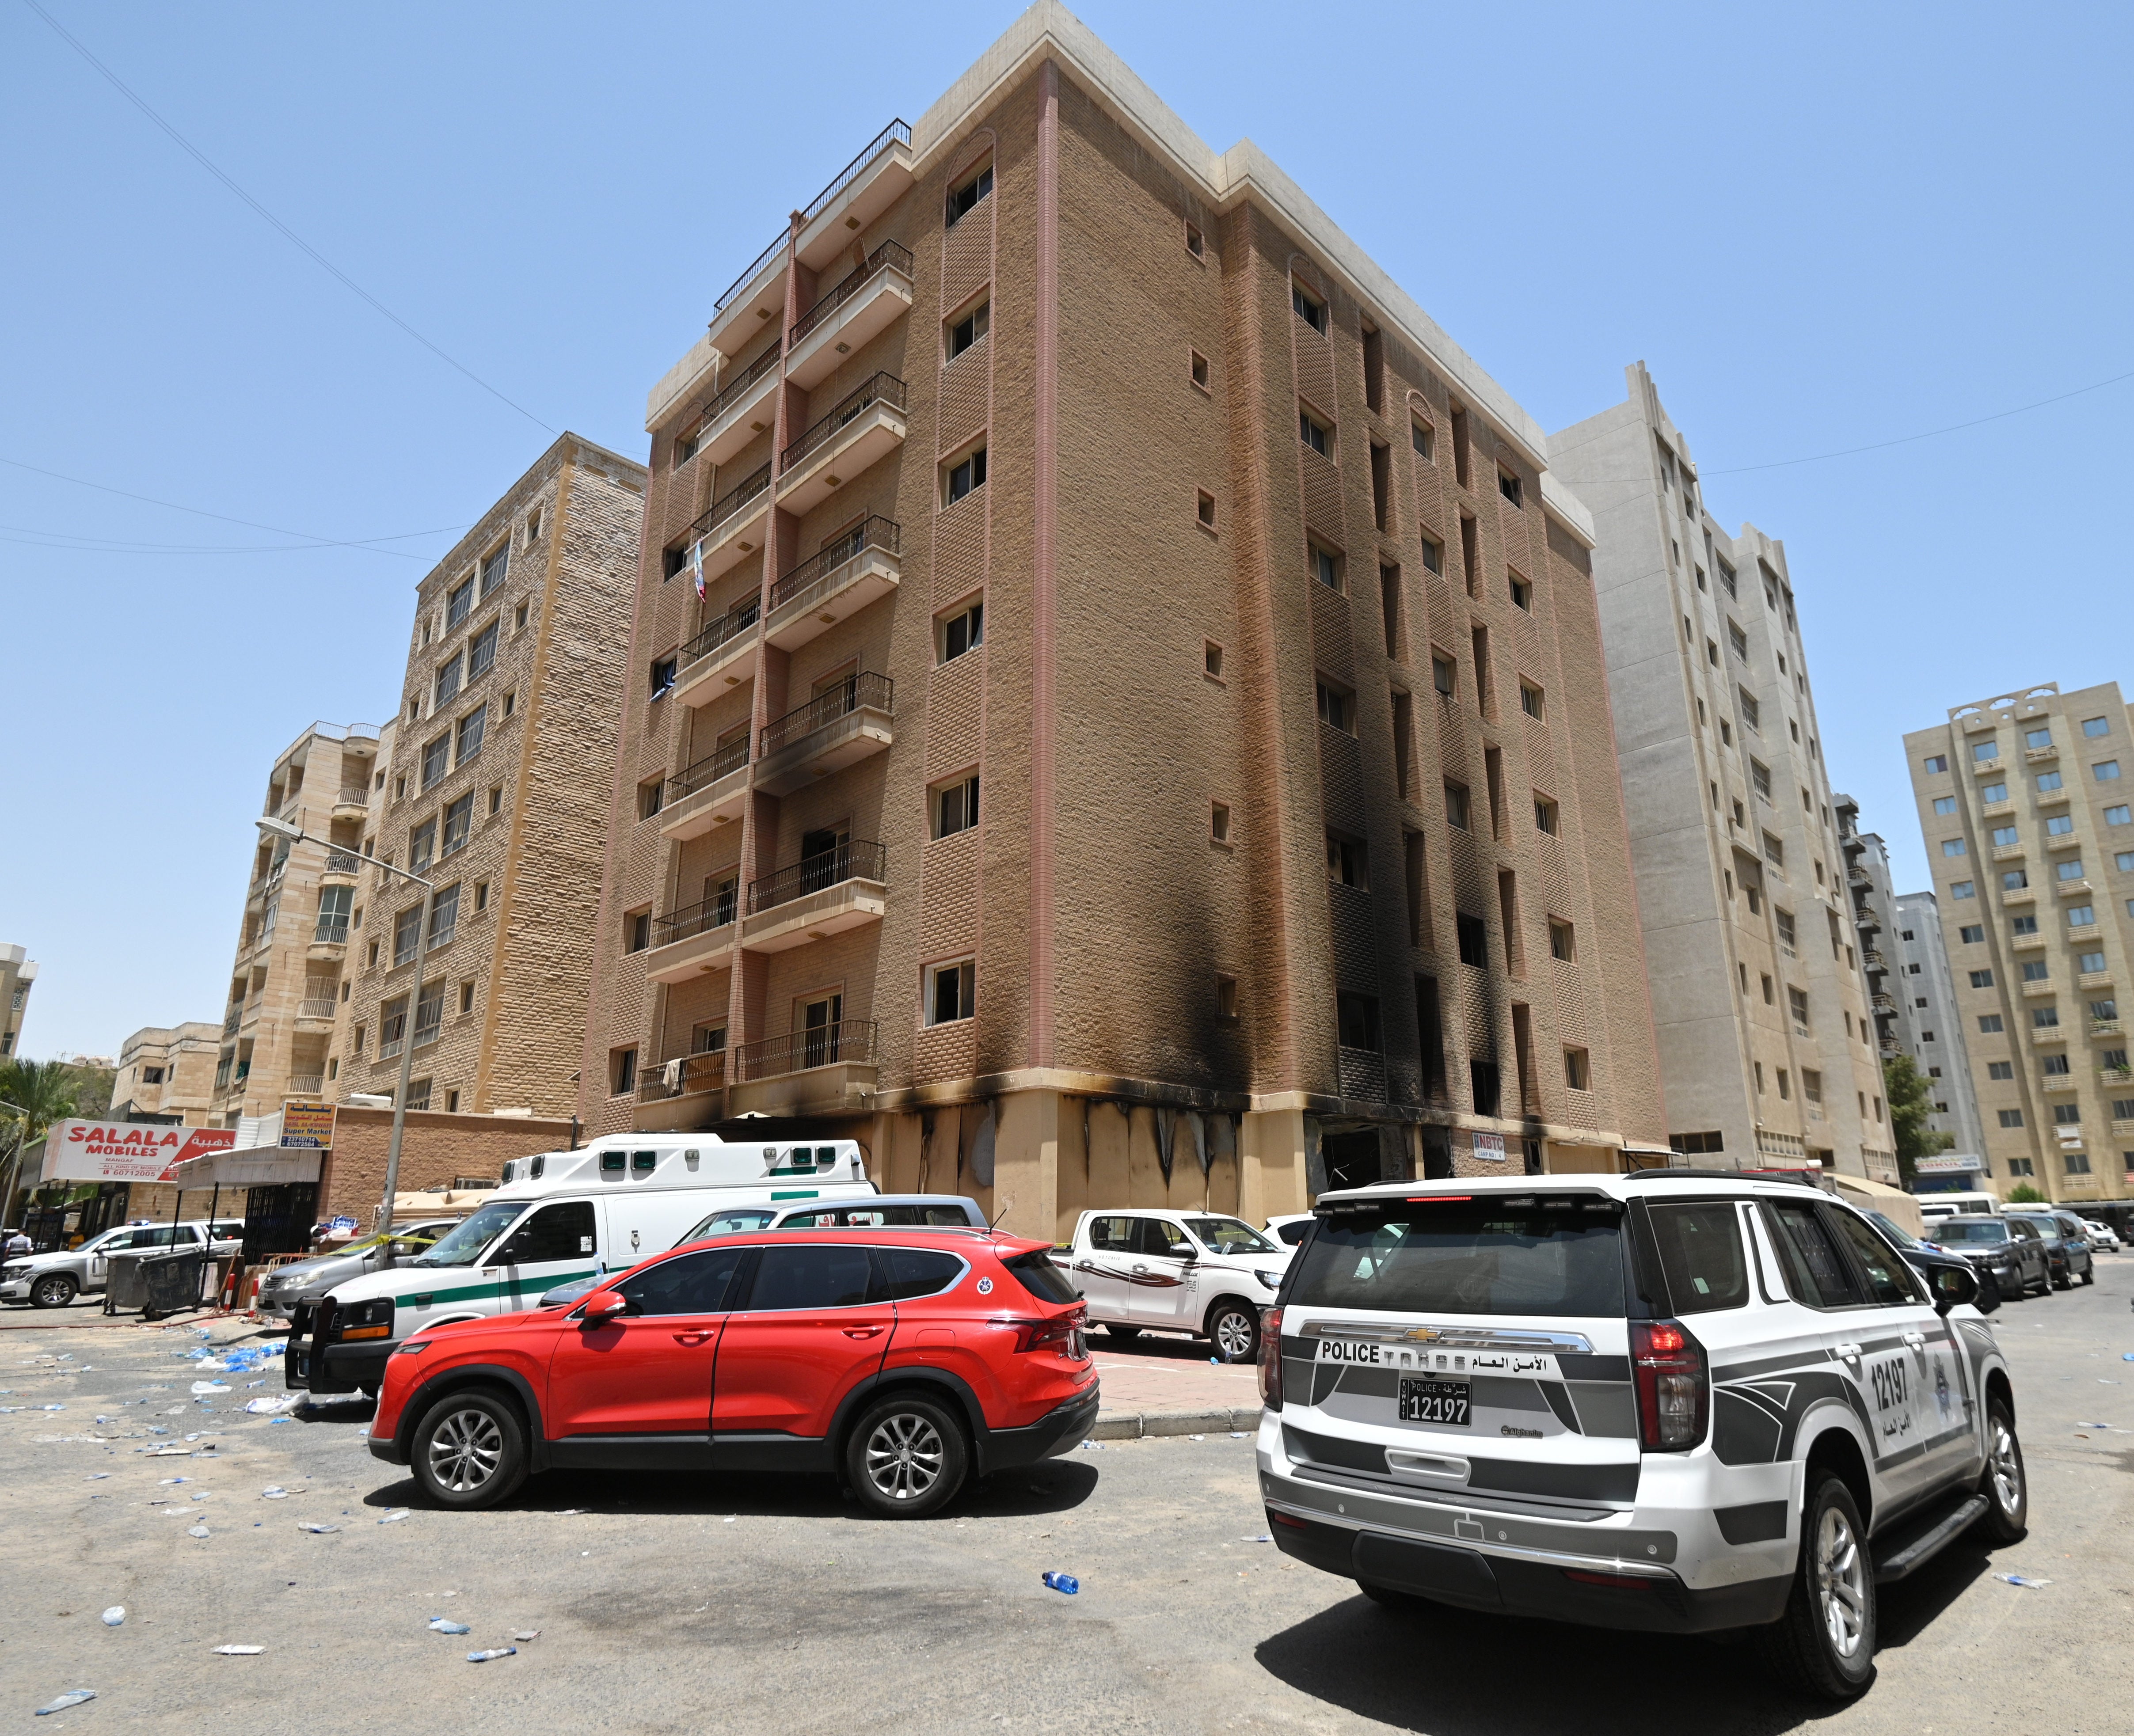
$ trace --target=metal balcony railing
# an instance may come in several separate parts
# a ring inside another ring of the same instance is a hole
[[[770,258],[787,244],[788,236],[782,234],[755,258],[740,275],[714,302],[715,313],[722,311],[736,294],[755,278]]]
[[[341,786],[336,798],[336,805],[368,806],[369,791],[365,785]]]
[[[320,1019],[331,1019],[336,1015],[336,1001],[332,995],[320,997],[307,997],[300,1001],[297,1014],[301,1018]]]
[[[770,487],[770,466],[766,463],[711,504],[691,525],[686,537],[691,543],[707,538],[717,526],[751,504]]]
[[[871,377],[787,446],[780,460],[780,475],[789,473],[877,403],[900,411],[906,404],[906,383],[884,370]]]
[[[330,849],[325,859],[324,871],[330,873],[354,875],[359,872],[361,864],[359,856],[352,851]]]
[[[758,750],[759,758],[798,741],[863,707],[893,713],[893,682],[887,676],[869,672],[851,675],[833,688],[766,726],[760,732]]]
[[[311,944],[345,944],[348,939],[349,928],[347,920],[344,918],[331,921],[321,920],[315,927]]]
[[[859,266],[820,297],[790,329],[789,347],[795,347],[881,272],[893,268],[909,278],[913,273],[913,257],[908,250],[893,241],[885,241]]]
[[[804,229],[879,155],[896,143],[910,143],[910,129],[907,123],[896,118],[871,141],[800,214],[799,226]],[[782,234],[759,255],[715,301],[715,311],[722,311],[736,295],[754,279],[770,258],[787,244],[788,235]]]
[[[636,1095],[639,1103],[652,1103],[722,1089],[726,1083],[726,1054],[722,1050],[674,1058],[640,1073]]]
[[[290,1094],[300,1097],[314,1097],[321,1094],[324,1081],[322,1074],[313,1073],[310,1074],[293,1074],[289,1077],[287,1085]]]
[[[702,407],[688,434],[683,437],[683,445],[693,447],[689,456],[693,456],[693,444],[707,427],[765,376],[776,371],[782,357],[779,348],[774,344],[731,381],[725,385]]]
[[[876,1060],[876,1023],[872,1020],[842,1020],[741,1045],[732,1050],[732,1077],[738,1080],[762,1080],[810,1068],[842,1063],[871,1065]]]
[[[731,890],[725,894],[666,914],[654,920],[654,947],[662,947],[727,926],[734,921],[737,910],[737,899]]]
[[[749,738],[745,735],[668,779],[668,804],[693,794],[749,763]]]
[[[832,578],[838,570],[872,547],[895,555],[900,550],[900,527],[896,521],[873,515],[775,581],[770,598],[774,612],[808,593],[810,590]]]
[[[877,841],[847,841],[767,876],[750,882],[746,909],[751,916],[853,879],[883,883],[886,877],[886,848]]]
[[[760,607],[758,597],[752,596],[711,622],[681,649],[680,664],[684,668],[707,656],[751,627],[760,619]]]

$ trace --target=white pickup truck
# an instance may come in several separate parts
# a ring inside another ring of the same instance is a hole
[[[1234,1217],[1170,1210],[1083,1213],[1069,1250],[1052,1256],[1065,1269],[1088,1304],[1089,1319],[1116,1336],[1130,1339],[1145,1330],[1178,1332],[1208,1338],[1221,1359],[1233,1362],[1253,1362],[1259,1353],[1262,1310],[1272,1305],[1294,1249],[1280,1245]]]

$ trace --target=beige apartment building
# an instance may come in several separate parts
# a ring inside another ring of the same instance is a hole
[[[19,1038],[26,1015],[28,999],[37,975],[37,964],[28,958],[26,948],[12,943],[0,943],[0,1058],[17,1054]]]
[[[1212,152],[1071,13],[1035,6],[915,125],[886,128],[717,299],[708,331],[650,394],[651,477],[579,1106],[592,1131],[726,1127],[730,1136],[857,1136],[881,1184],[973,1191],[1016,1228],[1052,1237],[1085,1205],[1205,1203],[1254,1216],[1299,1208],[1320,1189],[1398,1175],[1601,1168],[1666,1158],[1659,1090],[1596,614],[1589,515],[1555,480],[1535,422],[1255,147]]]
[[[2134,1079],[2122,1008],[2134,983],[2134,752],[2128,710],[2115,682],[2064,692],[2050,682],[1956,707],[1943,725],[1907,734],[1905,740],[1978,1110],[1991,1177],[1982,1184],[2001,1192],[2025,1184],[2069,1205],[2134,1198]]]
[[[1879,917],[1849,895],[1868,882],[1835,815],[1784,547],[1750,524],[1730,537],[1706,509],[1696,465],[1642,363],[1628,367],[1625,402],[1551,437],[1548,450],[1560,479],[1592,508],[1598,538],[1594,568],[1672,1146],[1726,1168],[1822,1166],[1892,1185],[1899,1179],[1862,960],[1881,966]]]
[[[395,1092],[404,1044],[415,1046],[408,1107],[466,1114],[568,1115],[575,1102],[607,812],[645,494],[644,466],[567,432],[501,497],[418,586],[403,702],[366,810],[365,852],[426,878],[437,888],[426,930],[421,886],[368,865],[351,884],[350,983],[325,1069],[334,1095]]]
[[[146,1027],[132,1034],[123,1043],[112,1088],[110,1115],[118,1120],[150,1120],[171,1117],[186,1126],[207,1126],[215,1100],[215,1078],[221,1045],[222,1029],[212,1021],[185,1023],[175,1028]]]
[[[262,813],[295,824],[330,849],[262,837],[254,855],[210,1096],[209,1123],[236,1128],[244,1117],[277,1114],[289,1097],[316,1097],[322,1089],[328,1049],[341,993],[359,878],[350,849],[359,846],[381,746],[380,731],[373,726],[315,723],[278,758],[269,775]]]

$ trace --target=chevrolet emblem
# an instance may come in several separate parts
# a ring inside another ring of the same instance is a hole
[[[1410,1330],[1403,1335],[1406,1340],[1416,1343],[1430,1343],[1438,1342],[1442,1336],[1439,1329],[1429,1327],[1422,1327]]]

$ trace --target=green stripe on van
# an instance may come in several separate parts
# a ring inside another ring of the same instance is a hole
[[[459,1302],[487,1300],[513,1294],[515,1286],[506,1283],[491,1282],[423,1292],[429,1299],[428,1307],[433,1308]],[[542,1282],[538,1286],[541,1293],[580,1279],[596,1275],[596,1268],[582,1271],[557,1275]],[[396,1310],[413,1307],[412,1295],[393,1298]]]

